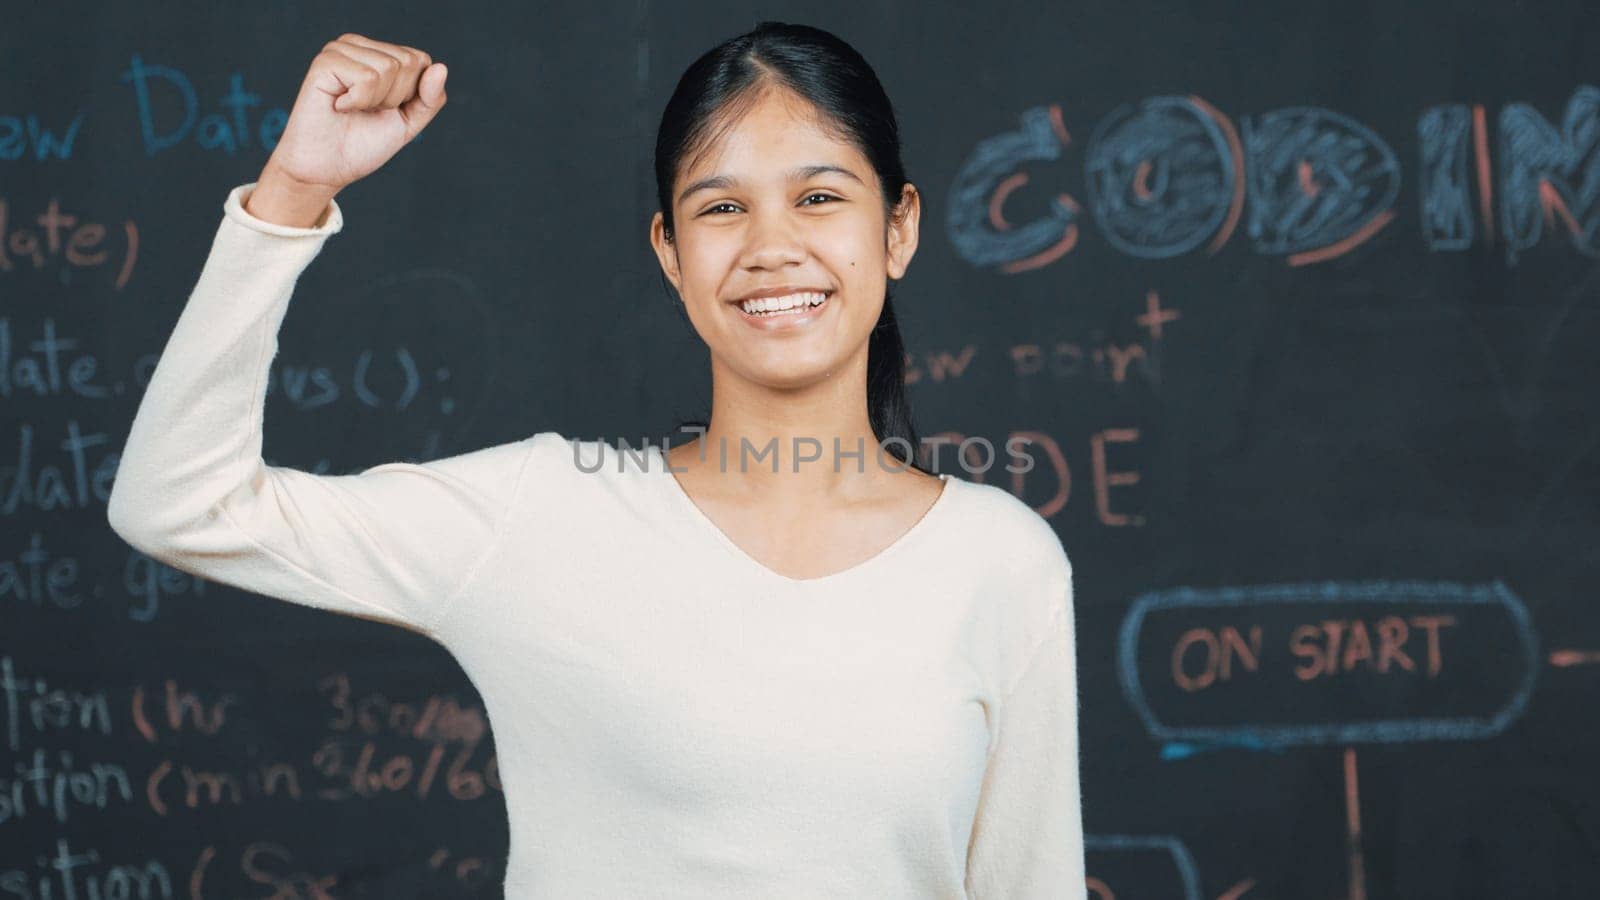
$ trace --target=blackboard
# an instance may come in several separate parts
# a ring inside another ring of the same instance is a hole
[[[268,390],[266,459],[320,473],[434,458],[555,428],[568,435],[657,437],[709,405],[705,350],[671,301],[646,241],[655,121],[681,69],[706,48],[769,17],[834,29],[872,60],[899,111],[910,177],[924,192],[922,247],[897,292],[918,427],[929,436],[1033,439],[1048,463],[1022,476],[988,472],[1052,522],[1075,564],[1089,893],[1094,898],[1589,898],[1600,889],[1600,611],[1600,354],[1600,12],[1579,0],[1522,4],[767,4],[591,4],[560,9],[481,4],[36,5],[0,24],[0,445],[0,893],[16,897],[496,897],[507,842],[490,728],[474,688],[444,649],[412,633],[211,585],[142,557],[108,531],[103,508],[142,385],[199,271],[228,189],[259,174],[314,52],[344,30],[420,46],[451,65],[450,105],[422,138],[339,198],[348,222],[299,281]]]

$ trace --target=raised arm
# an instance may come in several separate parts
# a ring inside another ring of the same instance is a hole
[[[309,67],[281,137],[258,181],[230,190],[208,258],[150,380],[124,448],[106,514],[113,530],[138,549],[185,571],[260,593],[432,632],[453,597],[494,540],[527,457],[525,440],[423,464],[386,463],[349,476],[318,476],[291,468],[266,466],[261,456],[263,412],[269,369],[295,282],[329,237],[344,227],[335,194],[387,162],[430,123],[445,104],[445,67],[421,50],[347,33],[323,46]]]
[[[998,735],[983,781],[968,858],[967,891],[972,900],[1083,900],[1087,893],[1079,768],[1078,701],[1072,586],[1070,570],[1046,632],[1029,654],[1021,674],[1000,704]]]
[[[254,183],[231,189],[207,262],[158,362],[130,429],[108,504],[108,523],[129,544],[177,569],[262,594],[431,633],[454,594],[492,545],[528,458],[526,439],[421,464],[389,462],[353,475],[322,476],[265,464],[261,456],[267,375],[277,348],[277,334],[298,277],[330,235],[343,228],[342,210],[332,200],[319,227],[289,226],[257,219],[244,209]]]

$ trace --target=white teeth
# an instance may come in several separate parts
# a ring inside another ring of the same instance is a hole
[[[801,292],[785,296],[743,301],[740,305],[745,312],[755,314],[778,312],[795,308],[820,305],[828,295],[822,292]]]

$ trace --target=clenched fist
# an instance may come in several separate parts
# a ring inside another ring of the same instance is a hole
[[[318,222],[334,194],[381,167],[431,122],[445,103],[446,67],[421,50],[347,33],[325,45],[311,63],[282,134],[246,204],[249,213],[270,221],[306,227]]]

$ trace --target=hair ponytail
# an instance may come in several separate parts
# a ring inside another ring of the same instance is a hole
[[[867,399],[869,418],[876,437],[885,451],[906,463],[922,468],[917,457],[919,447],[909,400],[905,391],[905,349],[892,300],[893,282],[887,286],[882,311],[869,339],[867,383]]]

